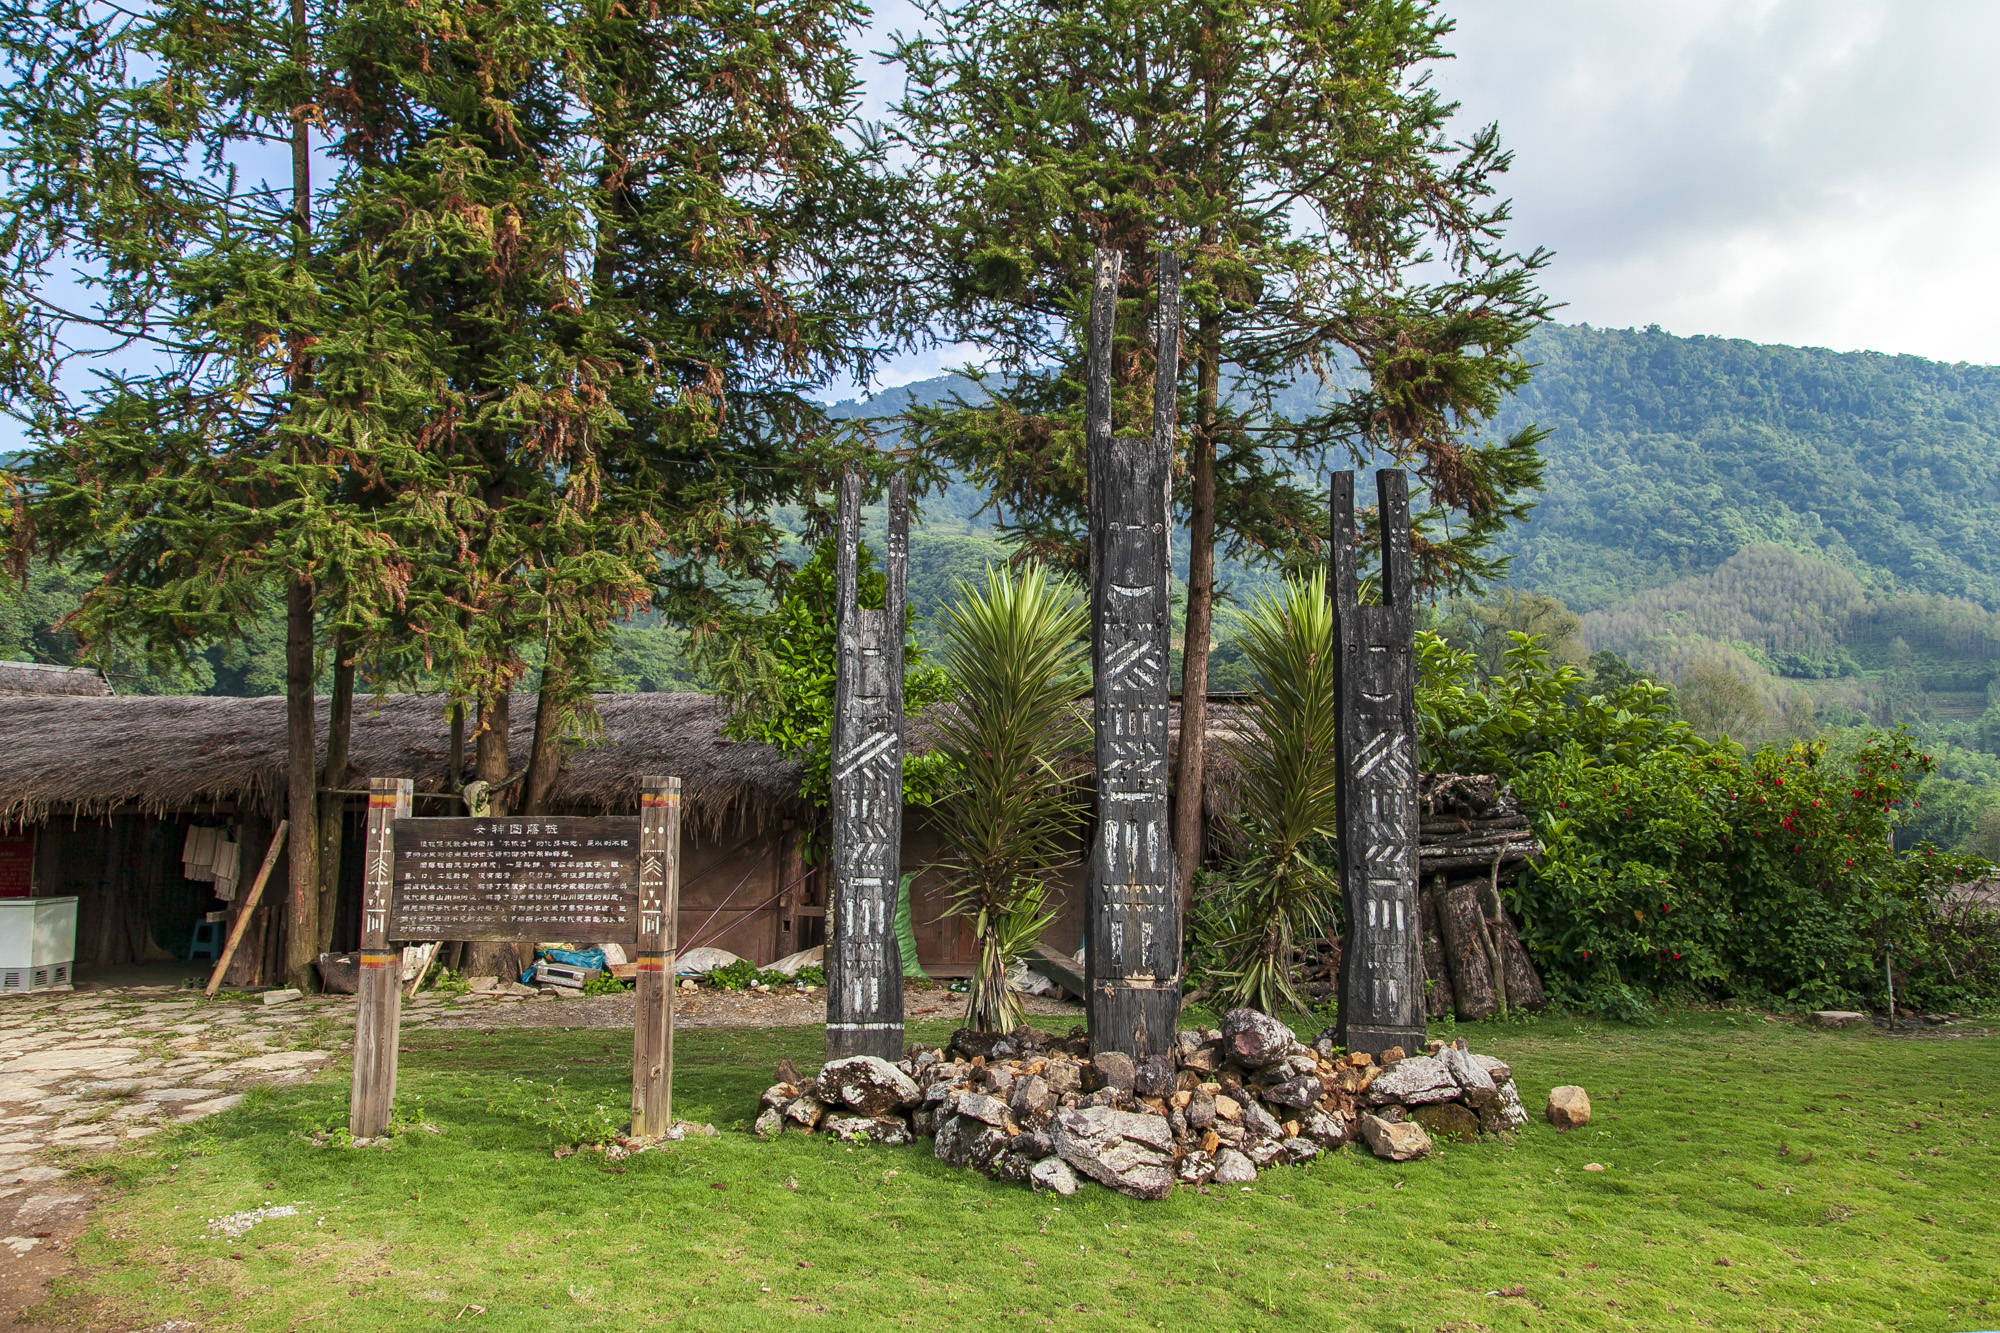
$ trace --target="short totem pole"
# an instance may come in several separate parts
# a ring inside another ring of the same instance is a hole
[[[1415,712],[1414,611],[1411,588],[1410,531],[1406,473],[1386,468],[1377,473],[1382,551],[1381,604],[1360,605],[1352,472],[1336,473],[1332,487],[1332,581],[1337,640],[1336,686],[1340,716],[1338,736],[1340,871],[1346,920],[1339,993],[1340,1041],[1350,1050],[1377,1054],[1393,1046],[1413,1054],[1422,1048],[1425,1030],[1418,882],[1417,735]]]
[[[902,964],[894,923],[900,868],[902,801],[905,598],[909,512],[906,480],[899,476],[889,483],[885,608],[861,610],[858,599],[861,478],[850,472],[841,479],[837,533],[835,703],[831,741],[832,884],[829,899],[827,1057],[874,1055],[893,1061],[902,1058],[904,1042]]]
[[[1160,255],[1155,406],[1151,437],[1113,437],[1111,388],[1112,346],[1121,257],[1116,249],[1100,248],[1096,255],[1088,334],[1087,430],[1091,553],[1097,828],[1090,862],[1086,909],[1087,1017],[1092,1046],[1145,1058],[1172,1047],[1181,1004],[1181,932],[1168,819],[1169,498],[1175,425],[1179,330],[1179,262],[1170,251]]]

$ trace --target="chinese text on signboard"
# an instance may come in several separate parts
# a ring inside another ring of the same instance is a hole
[[[521,817],[515,818],[399,819],[394,822],[393,898],[387,935],[394,940],[563,940],[632,943],[636,935],[638,819],[631,818]]]

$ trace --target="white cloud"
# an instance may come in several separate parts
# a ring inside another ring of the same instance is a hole
[[[1454,60],[1437,79],[1475,121],[1496,120],[1517,158],[1506,188],[1516,201],[1513,239],[1559,252],[1545,279],[1568,319],[1613,325],[1659,323],[1676,332],[1911,353],[1947,360],[2000,362],[2000,325],[1987,308],[2000,292],[2000,251],[1989,238],[2000,201],[2000,116],[1993,99],[1991,56],[2000,46],[2000,5],[1967,0],[1459,0]]]

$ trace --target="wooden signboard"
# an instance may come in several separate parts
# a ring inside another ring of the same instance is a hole
[[[393,899],[387,933],[390,940],[570,940],[632,944],[637,940],[639,818],[402,818],[394,822]]]
[[[633,943],[636,947],[632,1136],[655,1137],[671,1125],[672,987],[679,885],[680,778],[648,776],[643,783],[640,818],[410,819],[412,784],[408,779],[372,779],[364,859],[360,977],[349,1129],[356,1138],[373,1138],[387,1132],[395,1093],[401,998],[401,953],[390,940],[566,938],[589,943]]]
[[[1383,552],[1380,604],[1360,605],[1353,473],[1336,473],[1331,495],[1333,564],[1331,587],[1338,645],[1335,674],[1339,710],[1338,753],[1340,869],[1346,920],[1339,993],[1339,1039],[1350,1050],[1377,1054],[1395,1045],[1412,1054],[1421,1049],[1426,1035],[1418,890],[1417,732],[1415,710],[1414,603],[1412,598],[1407,477],[1401,470],[1382,469],[1377,477]]]
[[[1172,1049],[1181,1006],[1181,929],[1168,810],[1169,672],[1169,505],[1176,410],[1175,387],[1179,331],[1178,263],[1171,253],[1161,254],[1155,409],[1152,436],[1114,438],[1111,411],[1111,343],[1121,260],[1117,250],[1103,247],[1097,253],[1088,336],[1088,443],[1097,814],[1086,899],[1086,1011],[1093,1050],[1121,1051],[1142,1059]]]
[[[889,484],[885,609],[862,609],[857,598],[861,478],[850,472],[841,479],[836,582],[836,684],[831,750],[832,884],[826,953],[828,984],[826,1051],[828,1059],[870,1054],[892,1061],[903,1058],[904,1018],[901,957],[894,926],[900,871],[903,782],[903,690],[908,513],[907,483],[899,476]]]

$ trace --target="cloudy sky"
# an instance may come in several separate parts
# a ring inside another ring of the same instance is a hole
[[[1557,251],[1544,286],[1567,306],[1560,319],[1619,327],[1656,323],[1672,331],[2000,364],[2000,89],[2000,0],[1447,0],[1457,57],[1437,73],[1469,121],[1497,121],[1516,157],[1510,188],[1517,209],[1513,238]],[[909,9],[892,0],[878,5],[877,32],[913,26]],[[899,364],[888,383],[932,372],[934,357]]]

